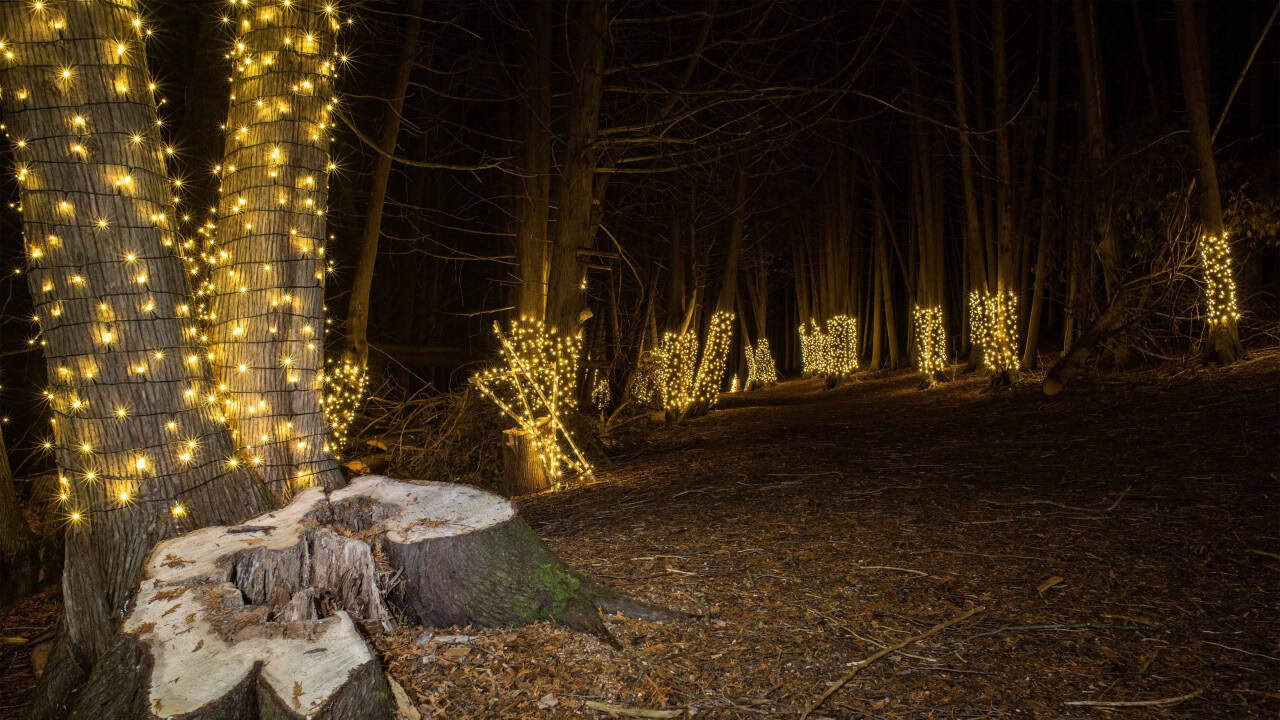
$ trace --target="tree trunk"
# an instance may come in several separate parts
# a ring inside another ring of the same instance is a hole
[[[376,655],[363,638],[357,623],[390,628],[393,616],[431,626],[474,625],[488,627],[548,620],[590,633],[617,647],[600,617],[601,610],[652,620],[673,619],[680,614],[637,602],[579,575],[551,553],[507,501],[469,486],[443,483],[414,484],[367,475],[326,497],[319,487],[301,491],[287,507],[233,527],[212,527],[160,544],[149,556],[146,576],[111,658],[96,670],[70,717],[107,720],[182,716],[193,720],[237,717],[326,718],[332,720],[392,718],[396,712]]]
[[[1241,358],[1244,352],[1239,339],[1237,324],[1238,315],[1228,238],[1225,230],[1213,151],[1213,141],[1208,119],[1206,93],[1203,80],[1206,69],[1200,55],[1195,6],[1189,2],[1177,3],[1177,26],[1184,94],[1191,133],[1192,147],[1197,163],[1201,205],[1200,219],[1203,233],[1199,241],[1204,268],[1210,291],[1208,317],[1213,354],[1220,364],[1230,364]]]
[[[238,33],[235,53],[217,234],[220,259],[212,273],[214,300],[209,336],[214,380],[226,388],[223,407],[243,455],[278,497],[287,499],[295,490],[318,483],[330,488],[341,486],[342,478],[332,454],[317,387],[323,368],[325,237],[328,182],[334,38],[321,0],[298,0],[271,13],[237,5],[227,11]],[[311,30],[300,38],[298,28]]]
[[[966,116],[966,92],[964,82],[963,54],[961,48],[956,0],[948,0],[953,69],[953,79],[957,124],[961,128],[960,137],[961,173],[964,201],[964,229],[966,265],[968,269],[968,287],[986,293],[988,286],[979,215],[970,136]],[[980,361],[980,349],[973,342],[970,349],[970,364],[975,367]]]
[[[368,338],[368,325],[370,310],[370,294],[378,252],[384,206],[393,158],[401,123],[401,116],[416,57],[423,5],[423,0],[410,0],[405,35],[379,142],[381,152],[377,154],[369,180],[370,186],[359,249],[353,274],[346,326],[346,340],[351,356],[348,361],[362,368],[367,365],[369,351]]]
[[[503,431],[504,492],[511,497],[541,492],[551,486],[551,481],[546,472],[545,466],[529,433],[519,428],[514,428]]]
[[[249,472],[227,467],[234,451],[204,398],[212,389],[184,330],[189,312],[182,266],[174,251],[173,219],[165,215],[171,190],[140,33],[132,24],[138,9],[125,0],[111,4],[71,3],[58,11],[66,30],[51,24],[49,15],[17,2],[0,4],[0,14],[15,61],[5,72],[6,116],[22,180],[23,224],[32,265],[27,275],[43,334],[50,383],[47,393],[55,425],[50,442],[59,468],[68,529],[63,587],[64,616],[54,656],[36,691],[34,717],[54,716],[80,684],[87,668],[105,654],[135,586],[147,550],[161,538],[208,523],[233,522],[266,508],[265,497]],[[51,82],[48,68],[69,68],[68,76]]]
[[[1053,236],[1049,219],[1052,203],[1051,189],[1055,154],[1056,125],[1059,85],[1060,44],[1059,21],[1059,5],[1054,4],[1051,11],[1050,34],[1050,54],[1049,83],[1044,158],[1041,169],[1042,197],[1040,216],[1040,227],[1035,270],[1033,296],[1027,324],[1027,333],[1022,362],[1023,368],[1034,369],[1038,362],[1037,354],[1046,283]]]
[[[602,0],[570,5],[571,26],[577,28],[576,43],[572,49],[574,85],[570,110],[566,152],[561,172],[555,238],[551,258],[547,305],[547,321],[566,337],[575,336],[586,318],[585,298],[581,290],[585,269],[578,251],[590,249],[595,236],[592,209],[598,152],[596,148],[606,45],[608,37],[608,7]]]
[[[537,0],[534,11],[533,32],[530,45],[530,58],[525,67],[524,84],[526,110],[524,148],[526,175],[520,200],[520,219],[516,240],[520,277],[520,287],[516,311],[518,317],[544,319],[547,304],[549,194],[551,183],[551,113],[552,9],[550,0]]]
[[[1005,24],[1003,0],[992,0],[992,39],[996,135],[997,197],[998,211],[997,234],[997,268],[995,290],[1001,301],[995,305],[1015,313],[1012,327],[1016,330],[1017,303],[1018,299],[1016,292],[1018,269],[1015,265],[1016,246],[1013,202],[1014,192],[1008,130],[1006,125],[1008,84],[1005,47]],[[1017,371],[1016,360],[1017,337],[1008,337],[1001,333],[992,336],[1004,346],[999,349],[1000,356],[1014,359],[1011,367],[1000,367],[997,373],[996,382],[1007,385],[1011,374]],[[1003,300],[1008,297],[1014,298],[1013,308],[1006,308]]]
[[[6,579],[0,589],[0,608],[4,608],[29,594],[35,587],[39,575],[38,548],[35,537],[25,519],[18,500],[3,436],[0,432],[0,576]]]
[[[1089,161],[1089,191],[1092,202],[1092,220],[1094,224],[1098,255],[1102,266],[1107,298],[1117,290],[1119,279],[1119,253],[1102,182],[1106,159],[1106,142],[1101,79],[1098,64],[1098,51],[1093,0],[1079,0],[1072,4],[1080,73],[1082,109],[1084,114],[1085,140]]]

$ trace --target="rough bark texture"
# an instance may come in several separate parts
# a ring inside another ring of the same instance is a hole
[[[550,487],[550,479],[545,470],[545,466],[537,452],[529,433],[517,427],[503,431],[504,492],[509,496],[515,496],[539,492]]]
[[[538,0],[534,10],[534,20],[530,46],[530,58],[525,67],[525,124],[524,153],[526,177],[522,178],[523,192],[519,200],[519,221],[516,240],[520,279],[516,311],[517,317],[543,319],[546,311],[548,274],[548,229],[551,176],[551,90],[552,8],[550,0]]]
[[[36,716],[53,711],[78,684],[81,671],[109,650],[121,611],[134,587],[147,549],[159,538],[209,522],[233,522],[266,507],[256,481],[244,471],[231,472],[225,464],[233,451],[204,398],[210,387],[203,369],[184,360],[195,351],[185,339],[185,285],[180,261],[175,254],[164,147],[151,94],[141,32],[132,25],[139,11],[132,0],[75,4],[39,11],[26,2],[0,2],[0,21],[13,57],[3,75],[6,116],[22,178],[23,222],[31,265],[27,277],[42,325],[55,430],[51,440],[62,479],[63,516],[69,520],[63,588],[65,615],[59,647],[37,690]],[[183,439],[197,443],[189,460],[183,460]]]
[[[339,487],[343,479],[329,450],[329,438],[316,389],[323,368],[324,296],[326,228],[334,38],[335,21],[321,0],[296,0],[287,8],[228,7],[227,12],[237,32],[217,233],[217,261],[211,275],[215,295],[209,333],[214,379],[227,387],[224,405],[242,451],[280,498],[311,484]]]
[[[592,208],[597,160],[596,144],[608,32],[608,8],[605,2],[584,2],[570,5],[571,27],[576,29],[576,41],[572,52],[574,81],[569,118],[566,153],[561,172],[555,240],[552,251],[547,304],[547,322],[567,336],[573,336],[580,327],[586,305],[580,286],[586,270],[578,251],[590,249],[594,241],[595,231]]]
[[[0,587],[0,609],[30,593],[34,588],[39,575],[38,546],[34,535],[25,520],[18,501],[2,432],[0,435],[0,576],[6,579]]]
[[[506,500],[469,486],[441,483],[416,484],[367,475],[326,496],[322,488],[304,489],[286,507],[232,527],[210,527],[160,543],[150,554],[135,604],[111,650],[95,668],[69,717],[103,719],[181,717],[185,719],[278,718],[391,718],[394,704],[377,659],[360,634],[360,624],[389,626],[393,612],[411,622],[432,625],[509,625],[544,620],[559,622],[613,642],[600,617],[601,610],[652,619],[668,619],[673,613],[632,601],[577,574],[548,550]]]

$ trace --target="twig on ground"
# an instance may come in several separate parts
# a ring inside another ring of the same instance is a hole
[[[804,720],[836,692],[850,681],[859,671],[885,656],[915,642],[925,639],[984,610],[984,606],[977,606],[956,617],[937,625],[924,632],[906,639],[894,645],[881,650],[856,663],[853,668],[829,687],[820,698],[808,707],[800,716],[800,720]]]
[[[1085,700],[1064,702],[1063,705],[1074,706],[1107,707],[1139,707],[1162,706],[1177,704],[1196,697],[1200,695],[1204,689],[1202,688],[1190,693],[1174,697],[1137,701],[1095,701]]]
[[[665,718],[673,718],[683,714],[684,710],[657,710],[616,705],[589,700],[585,700],[584,705],[589,708],[615,716],[658,719]]]

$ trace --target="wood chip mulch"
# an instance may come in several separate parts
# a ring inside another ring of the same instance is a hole
[[[423,717],[479,718],[660,717],[738,718],[797,717],[862,659],[980,605],[986,610],[864,667],[811,714],[810,718],[1088,718],[1122,713],[1125,718],[1279,717],[1280,701],[1280,353],[1271,351],[1233,368],[1150,372],[1075,384],[1057,398],[1045,398],[1031,375],[1010,390],[990,391],[980,377],[965,376],[923,392],[909,372],[865,376],[828,392],[816,381],[789,381],[770,391],[729,395],[712,415],[658,432],[644,450],[602,470],[595,486],[522,499],[522,511],[553,549],[584,572],[644,599],[698,614],[688,622],[607,621],[623,650],[548,624],[503,630],[411,628],[375,641]]]

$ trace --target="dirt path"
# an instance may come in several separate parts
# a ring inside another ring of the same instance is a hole
[[[454,717],[604,717],[583,705],[588,700],[649,709],[694,709],[700,717],[794,717],[854,662],[979,604],[987,611],[868,667],[814,713],[814,717],[1096,717],[1098,710],[1064,702],[1158,700],[1200,693],[1177,704],[1125,709],[1125,717],[1277,717],[1280,698],[1280,354],[1231,370],[1121,386],[1079,388],[1050,401],[1032,383],[993,396],[973,377],[922,393],[906,373],[864,380],[826,392],[814,381],[788,382],[771,391],[726,397],[721,411],[662,433],[649,448],[602,473],[603,485],[526,500],[522,509],[555,550],[588,572],[651,599],[708,615],[689,623],[656,624],[622,621],[611,624],[626,647],[617,653],[590,639],[541,625],[508,633],[485,632],[462,644],[389,639],[394,671],[423,703],[422,709]],[[461,665],[449,658],[468,648]]]
[[[606,717],[587,703],[689,712],[708,718],[795,717],[856,661],[980,604],[986,611],[865,668],[812,717],[890,718],[1097,717],[1099,710],[1066,702],[1155,701],[1199,693],[1179,703],[1124,709],[1123,717],[1278,717],[1280,701],[1280,352],[1228,370],[1140,379],[1113,386],[1077,387],[1050,401],[1031,382],[991,395],[974,376],[921,392],[909,373],[864,379],[826,392],[814,381],[787,382],[772,391],[728,396],[713,415],[658,432],[647,446],[602,471],[596,486],[523,500],[521,509],[557,552],[588,573],[652,600],[702,615],[681,623],[609,622],[625,649],[616,652],[592,638],[542,624],[508,631],[413,629],[376,639],[393,673],[427,717],[472,718]],[[26,658],[5,653],[5,678],[25,686]],[[0,713],[16,713],[15,697]]]

